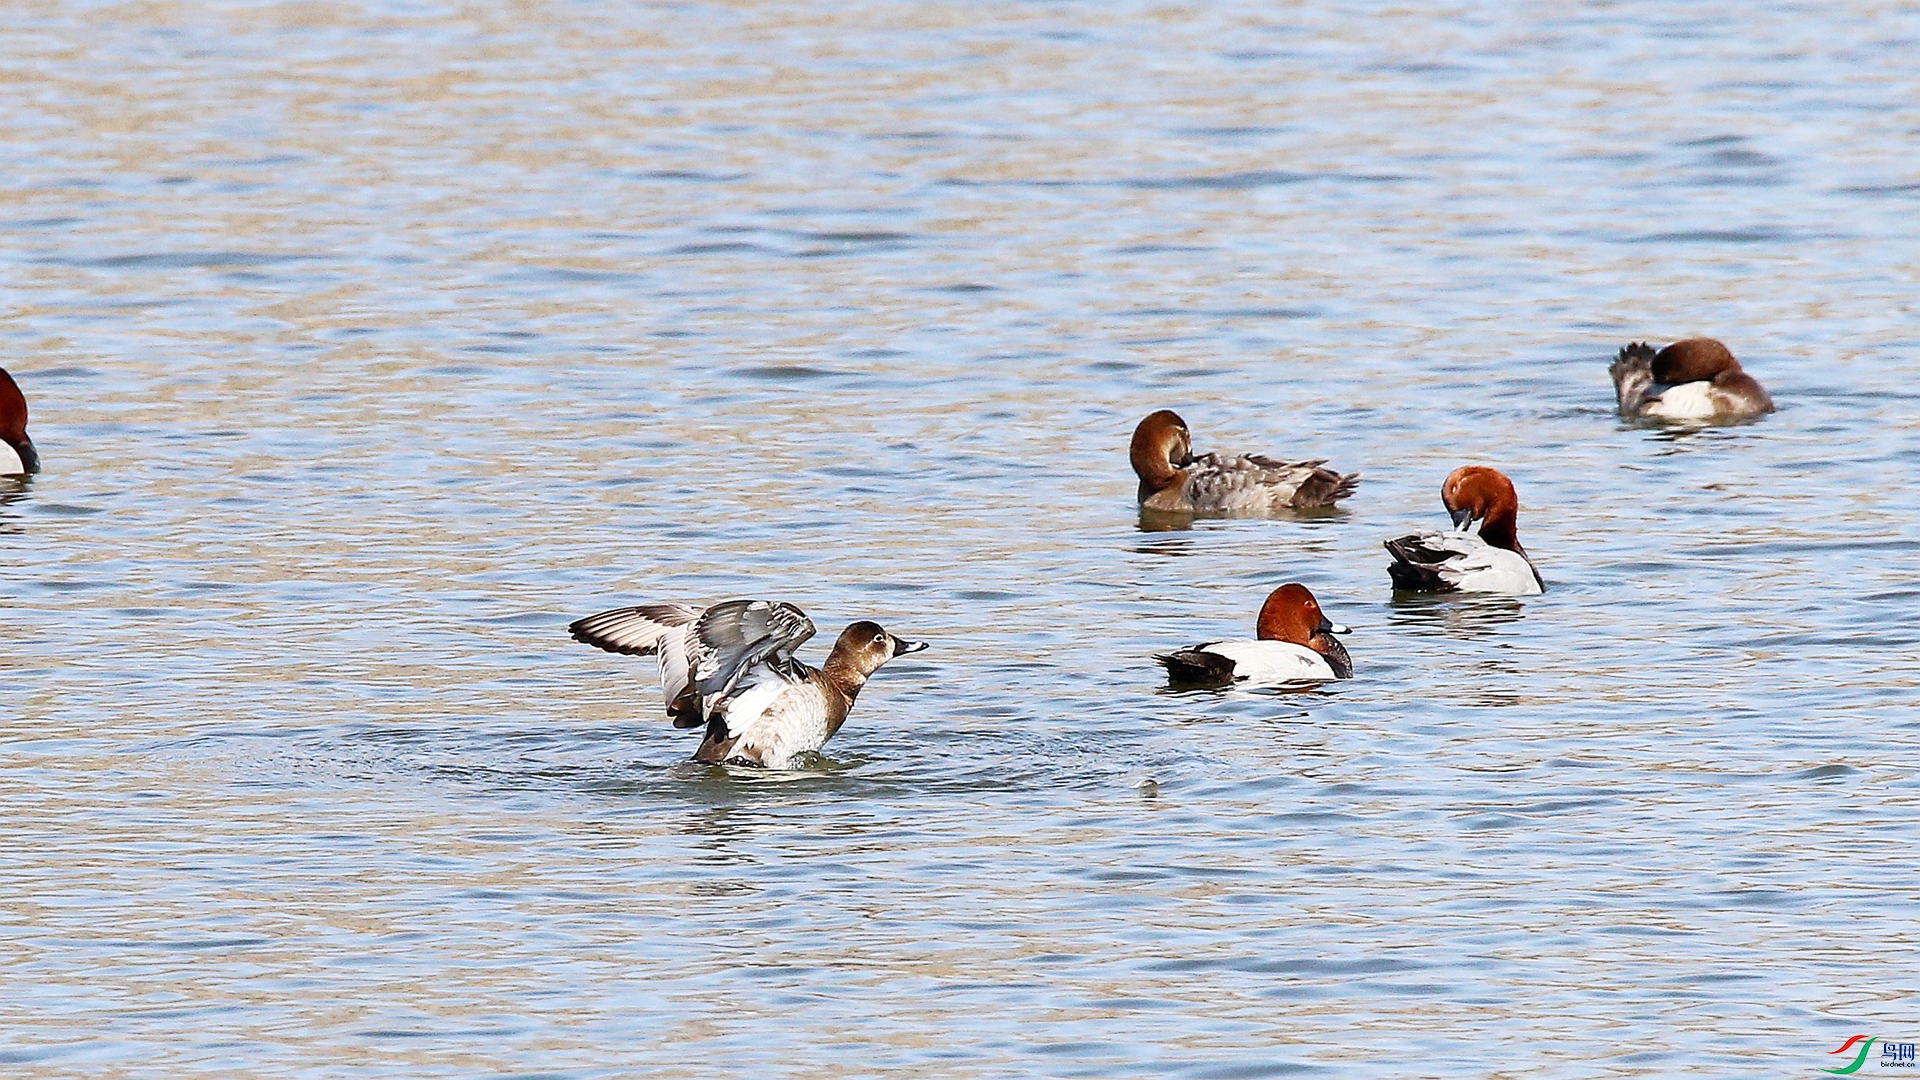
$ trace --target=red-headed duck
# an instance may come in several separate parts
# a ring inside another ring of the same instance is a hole
[[[1141,420],[1132,437],[1129,459],[1140,480],[1137,500],[1147,510],[1194,514],[1262,514],[1285,508],[1304,509],[1330,506],[1353,492],[1360,474],[1341,474],[1323,467],[1323,460],[1286,463],[1258,455],[1192,454],[1190,430],[1180,416],[1170,410],[1159,410]]]
[[[1657,352],[1647,343],[1632,343],[1621,349],[1608,369],[1616,387],[1619,413],[1627,417],[1701,422],[1744,419],[1775,411],[1773,401],[1759,382],[1745,372],[1724,344],[1712,338],[1692,338],[1671,343]]]
[[[1511,481],[1499,471],[1485,466],[1462,466],[1451,471],[1442,486],[1442,500],[1458,530],[1409,535],[1386,541],[1385,547],[1395,557],[1388,569],[1396,589],[1421,592],[1479,592],[1524,595],[1543,593],[1545,584],[1517,539],[1515,526],[1519,501]],[[1483,522],[1477,537],[1467,532],[1476,520]]]
[[[40,469],[36,450],[26,431],[28,412],[26,400],[11,376],[4,368],[0,368],[0,475],[36,473]]]
[[[1205,643],[1154,657],[1167,669],[1170,682],[1185,686],[1276,685],[1352,678],[1352,664],[1344,647],[1333,635],[1348,632],[1326,618],[1309,588],[1291,582],[1273,591],[1264,602],[1256,623],[1256,640],[1228,640]]]
[[[731,600],[704,609],[681,604],[644,605],[605,611],[576,621],[568,627],[574,639],[618,654],[657,655],[667,713],[677,728],[705,727],[705,737],[693,758],[698,761],[786,769],[803,754],[818,750],[840,729],[866,680],[892,657],[927,649],[926,643],[901,640],[871,621],[854,622],[841,633],[822,668],[813,668],[792,657],[794,650],[816,633],[814,623],[794,605],[758,600]]]

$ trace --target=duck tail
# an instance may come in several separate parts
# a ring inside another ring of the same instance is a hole
[[[1291,500],[1292,506],[1297,509],[1312,509],[1332,506],[1339,500],[1351,496],[1357,487],[1360,477],[1360,472],[1342,474],[1330,469],[1318,467],[1303,481]]]
[[[1435,552],[1421,544],[1421,536],[1411,535],[1385,541],[1384,546],[1394,559],[1387,568],[1395,590],[1418,592],[1441,592],[1452,591],[1457,587],[1442,578],[1437,564],[1446,557],[1445,553]]]
[[[1654,384],[1650,364],[1657,351],[1647,343],[1638,342],[1621,348],[1608,370],[1615,385],[1619,412],[1625,416],[1638,416],[1643,405],[1651,395]]]
[[[1170,683],[1177,686],[1192,687],[1221,687],[1231,685],[1234,680],[1234,663],[1230,658],[1195,647],[1164,654],[1154,654],[1154,659],[1166,668]]]

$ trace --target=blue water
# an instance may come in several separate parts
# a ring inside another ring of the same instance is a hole
[[[28,395],[45,472],[0,494],[0,1063],[29,1077],[1381,1076],[1815,1076],[1850,1035],[1920,1036],[1916,642],[1920,213],[1920,13],[1858,3],[1714,13],[1671,2],[1539,9],[1096,5],[258,6],[23,6],[0,47],[0,358]],[[759,775],[686,764],[696,740],[664,724],[650,666],[569,642],[567,621],[617,604],[739,596],[800,603],[824,631],[867,617],[933,648],[879,672],[823,758],[801,772]],[[1324,458],[1365,478],[1339,513],[1160,530],[1138,516],[1124,450],[1135,420],[1160,406],[1183,413],[1200,448]],[[1381,540],[1445,522],[1438,483],[1466,461],[1502,467],[1521,492],[1520,533],[1550,589],[1528,600],[1392,598]],[[1357,678],[1308,693],[1167,692],[1151,652],[1248,631],[1267,590],[1304,581],[1348,635]],[[1604,368],[1624,342],[1721,337],[1781,405],[1760,423],[1683,434],[1622,424]]]

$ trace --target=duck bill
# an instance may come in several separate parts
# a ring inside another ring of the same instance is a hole
[[[1474,518],[1471,510],[1467,509],[1450,511],[1451,518],[1456,529],[1460,531],[1467,531],[1472,525]]]
[[[893,641],[893,647],[892,656],[897,656],[924,651],[929,647],[928,643],[923,641],[919,642],[909,641],[895,637]]]
[[[1316,629],[1316,634],[1346,634],[1351,632],[1350,627],[1332,622],[1323,614],[1320,624]]]

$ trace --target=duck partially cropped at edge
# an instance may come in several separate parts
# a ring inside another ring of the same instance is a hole
[[[25,398],[11,376],[4,368],[0,368],[0,475],[30,474],[39,471],[39,461],[36,449],[27,433],[28,410]]]
[[[611,652],[638,656],[657,655],[667,714],[676,728],[705,727],[705,736],[693,760],[786,769],[803,754],[819,750],[841,728],[865,682],[892,657],[927,649],[927,643],[902,640],[872,621],[855,621],[840,634],[822,667],[814,668],[794,658],[793,651],[816,633],[815,624],[792,604],[759,600],[731,600],[703,608],[680,604],[643,605],[605,611],[573,622],[568,628],[572,638]]]
[[[1139,479],[1138,502],[1147,510],[1194,514],[1268,513],[1281,509],[1309,509],[1329,506],[1353,493],[1360,474],[1341,474],[1323,467],[1325,459],[1287,463],[1259,455],[1192,454],[1190,430],[1180,416],[1170,410],[1159,410],[1145,417],[1137,426],[1130,445],[1130,462]]]
[[[1420,592],[1470,592],[1528,595],[1544,592],[1544,582],[1516,537],[1518,498],[1510,479],[1498,470],[1482,466],[1462,466],[1452,471],[1442,485],[1442,501],[1452,518],[1456,530],[1404,536],[1384,542],[1394,560],[1388,567],[1395,589]],[[1468,532],[1475,521],[1483,522],[1477,536]]]
[[[1693,338],[1674,342],[1656,351],[1647,343],[1632,343],[1621,349],[1608,369],[1616,388],[1619,413],[1625,417],[1704,422],[1746,419],[1775,411],[1773,401],[1761,384],[1745,372],[1724,343],[1710,338]]]
[[[1332,635],[1347,633],[1347,627],[1335,625],[1324,615],[1311,591],[1299,583],[1289,583],[1274,590],[1263,604],[1256,625],[1256,639],[1209,642],[1153,657],[1167,669],[1170,682],[1178,686],[1224,687],[1242,685],[1268,686],[1352,678],[1352,663],[1343,645]]]

